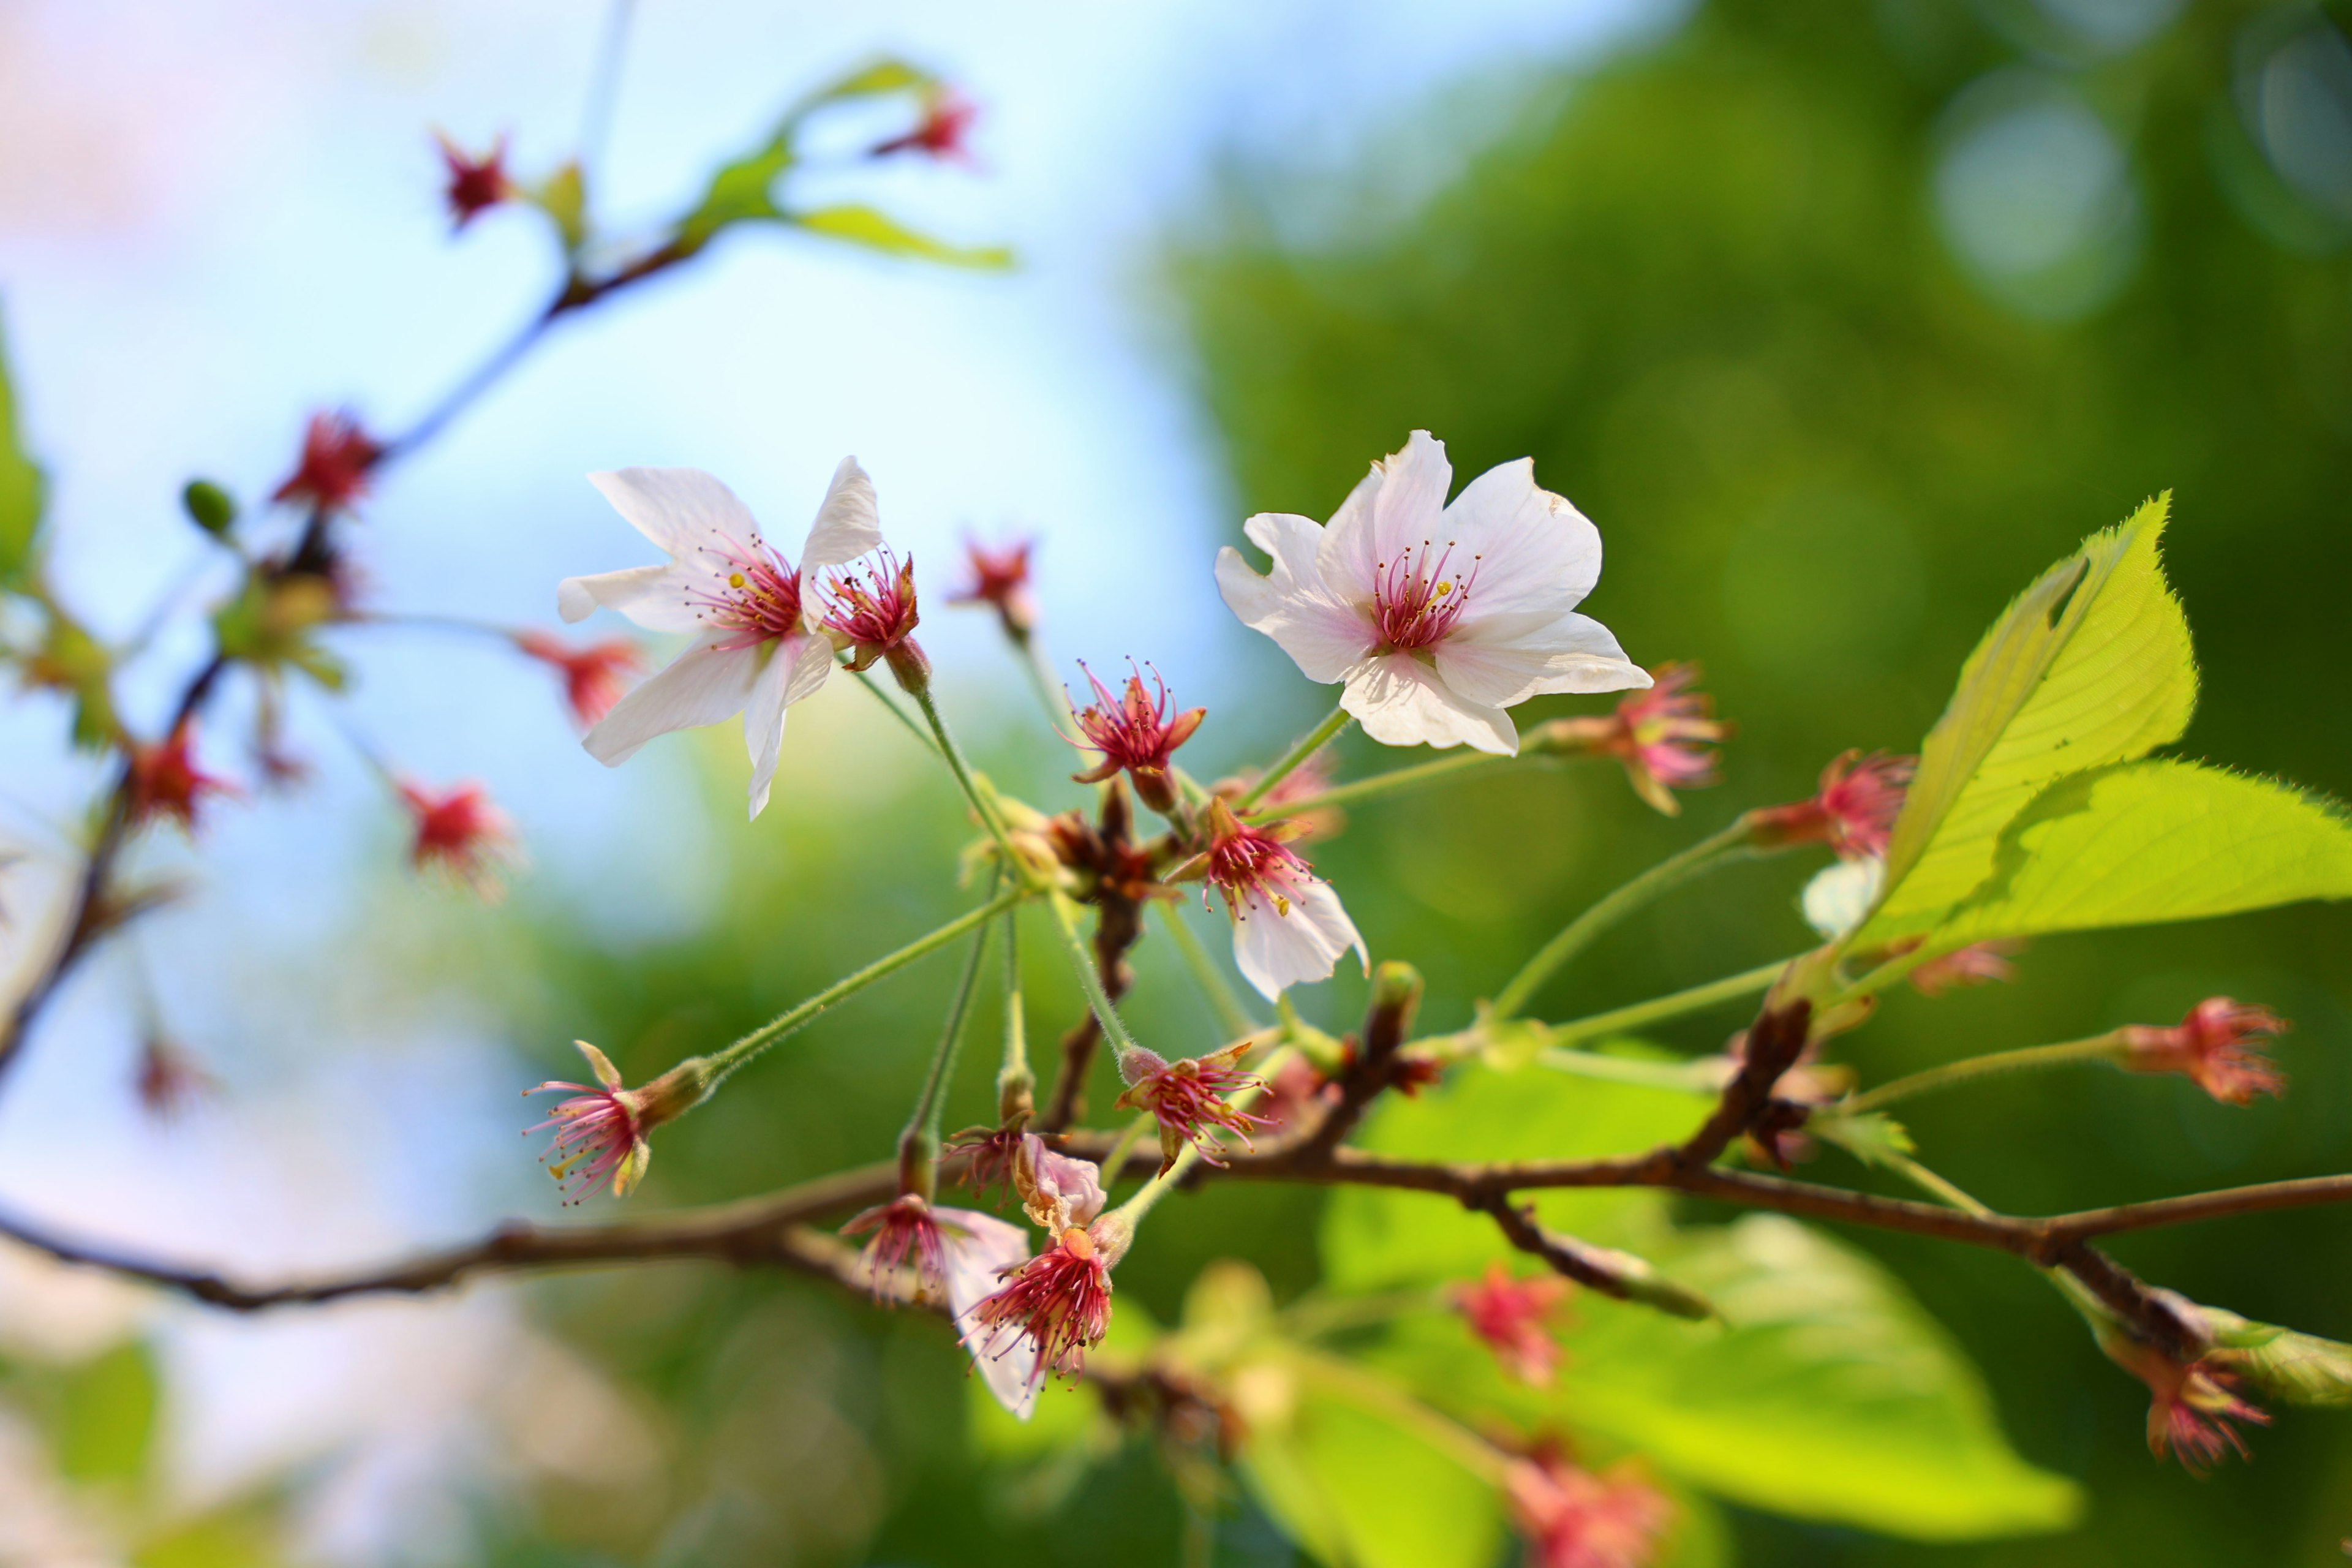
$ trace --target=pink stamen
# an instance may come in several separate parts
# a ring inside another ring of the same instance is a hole
[[[1470,568],[1458,581],[1445,575],[1455,544],[1450,540],[1433,565],[1430,560],[1431,542],[1423,541],[1418,552],[1407,546],[1393,562],[1377,563],[1373,584],[1374,617],[1387,648],[1404,652],[1429,647],[1446,637],[1465,613],[1477,574],[1480,557],[1474,555]]]
[[[716,559],[710,574],[717,587],[688,591],[687,598],[698,618],[714,628],[739,634],[716,647],[715,651],[735,651],[798,633],[802,628],[802,593],[800,574],[755,533],[748,546],[724,536],[719,544],[702,546],[702,553]]]

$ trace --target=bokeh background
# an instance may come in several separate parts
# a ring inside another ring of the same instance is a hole
[[[1319,714],[1321,696],[1221,610],[1207,563],[1250,510],[1328,512],[1370,458],[1429,426],[1465,473],[1523,454],[1601,524],[1611,561],[1593,606],[1637,659],[1696,658],[1738,731],[1721,786],[1664,822],[1604,768],[1516,774],[1364,807],[1321,856],[1379,954],[1419,963],[1444,1028],[1582,902],[1750,803],[1797,795],[1839,749],[1916,746],[1977,632],[2034,572],[2157,490],[2174,491],[2168,563],[2197,634],[2206,689],[2187,752],[2352,792],[2342,593],[2352,429],[2352,58],[2340,9],[2158,0],[1192,5],[835,7],[646,0],[600,172],[610,211],[658,217],[798,90],[884,48],[948,71],[982,103],[978,174],[915,164],[820,172],[954,239],[1015,246],[1011,275],[949,274],[760,234],[567,330],[370,505],[358,548],[384,607],[540,622],[557,576],[634,562],[640,549],[578,476],[627,461],[709,467],[773,520],[798,516],[845,450],[860,455],[936,600],[963,531],[1036,533],[1048,642],[1061,657],[1149,657],[1213,716],[1188,757],[1208,771],[1256,759]],[[952,797],[848,686],[796,714],[775,808],[747,829],[732,732],[667,742],[610,774],[578,753],[543,676],[477,640],[384,626],[340,634],[363,677],[352,702],[297,714],[313,787],[221,816],[198,855],[146,850],[203,885],[79,979],[0,1102],[0,1198],[13,1210],[247,1271],[321,1268],[553,1209],[510,1097],[593,1037],[635,1076],[736,1032],[958,907]],[[679,1267],[235,1322],[0,1254],[0,1563],[1173,1563],[1180,1510],[1149,1451],[1038,1475],[974,1452],[957,1353],[933,1321],[887,1319],[797,1281]],[[93,623],[127,636],[166,593],[217,585],[172,498],[194,473],[265,493],[316,404],[404,420],[531,308],[556,265],[529,216],[498,213],[449,240],[427,126],[544,166],[570,152],[603,15],[585,4],[14,4],[0,5],[0,300],[28,439],[51,469],[62,582]],[[2007,987],[1895,1003],[1849,1049],[1867,1073],[2170,1016],[2220,991],[2291,1014],[2286,1100],[2230,1111],[2182,1084],[2093,1076],[1995,1086],[1921,1107],[1911,1124],[1937,1165],[1996,1205],[2031,1213],[2347,1166],[2352,1144],[2343,911],[2302,908],[2211,925],[2047,942]],[[2092,1513],[2068,1536],[1935,1549],[1734,1512],[1747,1563],[2324,1563],[2352,1531],[2352,1425],[2287,1412],[2243,1465],[2196,1482],[2147,1456],[2142,1397],[2032,1274],[1991,1257],[1867,1236],[1982,1366],[2020,1451],[2086,1484]],[[951,978],[940,965],[868,995],[793,1042],[661,1143],[646,1206],[754,1193],[886,1150]],[[2352,1215],[2318,1211],[2131,1238],[2116,1251],[2154,1279],[2254,1317],[2352,1338]],[[1762,865],[1676,899],[1617,933],[1552,986],[1541,1011],[1568,1017],[1791,952],[1800,866]],[[481,776],[522,821],[534,865],[495,910],[404,880],[397,826],[352,737],[432,777]],[[1288,1297],[1313,1281],[1314,1195],[1228,1190],[1164,1206],[1119,1282],[1163,1321],[1204,1260],[1246,1256]],[[0,824],[16,852],[0,969],[22,962],[95,769],[63,756],[61,710],[38,698],[0,709]],[[1044,804],[1076,799],[986,620],[936,610],[925,636],[982,762]],[[158,1127],[128,1092],[140,1036],[159,1023],[211,1065],[223,1091],[195,1116]],[[1139,952],[1138,1019],[1188,1049],[1214,1033],[1157,939]],[[166,632],[125,689],[149,726],[195,643]],[[1285,1563],[1289,1549],[1244,1509],[1220,1528],[1220,1563]],[[1344,975],[1302,1003],[1337,1029],[1362,999]],[[1666,1033],[1682,1048],[1717,1047],[1736,1014]],[[1041,1030],[1078,1005],[1037,964]],[[977,1068],[950,1114],[984,1112]]]

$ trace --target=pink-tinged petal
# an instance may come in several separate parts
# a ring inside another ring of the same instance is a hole
[[[1326,882],[1301,878],[1277,897],[1265,888],[1250,889],[1236,912],[1234,953],[1242,974],[1271,1001],[1290,985],[1316,983],[1329,977],[1341,955],[1352,949],[1368,963],[1368,951],[1336,894]]]
[[[1517,749],[1517,731],[1508,715],[1498,708],[1475,702],[1448,687],[1433,668],[1404,654],[1389,654],[1364,660],[1349,673],[1340,702],[1372,739],[1385,744],[1402,746],[1425,743],[1441,748],[1465,743],[1496,755],[1515,755]]]
[[[1602,552],[1599,531],[1566,499],[1538,487],[1534,481],[1532,458],[1522,458],[1491,468],[1469,483],[1444,513],[1444,538],[1456,543],[1457,559],[1475,562],[1477,587],[1461,621],[1465,630],[1482,616],[1538,611],[1552,616],[1570,609],[1592,591],[1601,571]]]
[[[1074,1226],[1089,1226],[1108,1202],[1097,1164],[1061,1153],[1048,1147],[1040,1136],[1024,1133],[1012,1174],[1026,1212],[1038,1226],[1056,1235]]]
[[[757,542],[760,527],[748,508],[719,479],[693,468],[629,468],[623,470],[590,473],[589,479],[627,521],[675,560],[690,561],[699,550],[715,541]]]
[[[1425,542],[1443,545],[1444,509],[1453,475],[1444,445],[1424,430],[1414,430],[1403,448],[1375,464],[1371,475],[1354,490],[1326,530],[1318,545],[1318,561],[1325,582],[1351,604],[1367,603],[1382,566],[1408,549],[1418,551]]]
[[[1507,708],[1535,695],[1562,692],[1590,693],[1640,689],[1651,685],[1651,677],[1626,658],[1612,635],[1598,622],[1572,612],[1553,617],[1532,614],[1470,619],[1431,649],[1440,679],[1456,694],[1484,707]]]
[[[1003,1288],[1003,1275],[1027,1260],[1030,1252],[1025,1231],[995,1216],[975,1211],[942,1208],[934,1211],[944,1239],[946,1283],[951,1322],[970,1345],[977,1372],[996,1399],[1021,1420],[1029,1419],[1039,1383],[1036,1343],[1015,1324],[1004,1324],[976,1337],[972,1309]]]
[[[583,748],[607,766],[619,765],[654,737],[675,731],[719,722],[742,710],[761,667],[756,647],[720,649],[723,632],[698,641],[661,671],[635,689],[583,737]]]
[[[1316,563],[1316,549],[1323,531],[1309,520],[1291,514],[1254,515],[1244,526],[1248,539],[1273,557],[1271,573],[1261,577],[1237,551],[1228,547],[1220,552],[1215,573],[1223,598],[1244,624],[1273,638],[1297,664],[1309,679],[1327,684],[1342,679],[1348,668],[1362,658],[1374,644],[1371,622],[1330,589]]]
[[[879,547],[882,542],[876,492],[872,481],[852,456],[842,459],[812,524],[799,567],[804,574],[845,563]]]
[[[694,575],[673,565],[651,565],[564,579],[559,585],[558,612],[563,620],[572,624],[585,618],[600,606],[613,610],[650,631],[686,632],[700,630],[700,621],[691,596],[698,582]]]

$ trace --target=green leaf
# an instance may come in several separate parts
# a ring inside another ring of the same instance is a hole
[[[566,161],[538,186],[523,188],[524,198],[543,212],[554,225],[567,253],[578,250],[586,241],[586,198],[583,172],[578,161]]]
[[[1991,938],[2207,918],[2305,900],[2352,897],[2352,826],[2323,802],[2289,786],[2185,762],[2158,761],[2126,764],[2067,779],[2042,792],[2001,837],[1997,868],[1983,889],[1934,932],[1931,947],[1946,951]]]
[[[1303,1351],[1283,1350],[1238,1370],[1234,1390],[1250,1435],[1241,1459],[1242,1473],[1267,1513],[1292,1540],[1328,1568],[1489,1568],[1500,1553],[1504,1527],[1497,1486],[1501,1459],[1479,1439],[1412,1400],[1386,1381],[1352,1364]]]
[[[2006,1443],[1975,1369],[1899,1283],[1869,1258],[1785,1217],[1756,1215],[1724,1228],[1686,1233],[1680,1247],[1660,1252],[1658,1262],[1715,1300],[1728,1327],[1695,1325],[1584,1298],[1556,1398],[1559,1416],[1634,1447],[1669,1473],[1725,1498],[1781,1514],[1832,1521],[1916,1540],[1958,1541],[2063,1529],[2076,1519],[2081,1500],[2070,1481],[2026,1464]]]
[[[1509,1072],[1471,1063],[1454,1071],[1445,1084],[1415,1099],[1386,1098],[1370,1119],[1357,1143],[1376,1152],[1405,1157],[1457,1160],[1575,1159],[1638,1152],[1687,1135],[1706,1113],[1687,1092],[1578,1078],[1534,1066]],[[1490,1221],[1441,1196],[1349,1185],[1332,1194],[1320,1233],[1327,1286],[1337,1291],[1360,1291],[1477,1276],[1490,1259],[1516,1256]],[[1535,1202],[1544,1222],[1601,1246],[1645,1237],[1663,1225],[1666,1201],[1653,1192],[1622,1190],[1543,1193]]]
[[[1816,1114],[1806,1122],[1806,1130],[1874,1167],[1886,1163],[1890,1156],[1907,1157],[1916,1152],[1916,1145],[1903,1126],[1883,1112],[1867,1111],[1853,1115]]]
[[[6,359],[5,333],[0,333],[0,589],[26,587],[44,501],[44,477],[23,450],[16,410],[15,397]]]
[[[136,1483],[146,1474],[159,1399],[159,1379],[151,1355],[142,1342],[127,1342],[73,1371],[65,1384],[55,1447],[59,1472],[75,1481]]]
[[[961,247],[939,240],[909,229],[873,207],[852,204],[786,215],[787,220],[808,231],[891,255],[909,257],[951,265],[987,269],[1003,269],[1013,266],[1013,253],[1004,247]]]
[[[773,198],[772,186],[794,160],[789,127],[751,153],[723,164],[714,173],[698,204],[677,225],[670,247],[685,255],[698,251],[725,226],[740,222],[779,219],[784,216]]]
[[[2352,1407],[2352,1345],[2273,1325],[2253,1321],[2219,1309],[2200,1306],[2200,1311],[2217,1345],[2210,1359],[2241,1376],[2249,1385],[2270,1398],[2294,1405],[2334,1408]]]
[[[929,90],[940,84],[935,74],[900,59],[885,58],[851,72],[803,98],[786,119],[785,128],[794,128],[812,112],[827,105],[857,98]]]
[[[1921,762],[1890,842],[1885,888],[1878,910],[1855,938],[1862,947],[1880,946],[1933,929],[1947,910],[1971,896],[1991,871],[2000,832],[2045,785],[2068,774],[2138,758],[2181,735],[2196,705],[2197,676],[2187,621],[2162,573],[2158,544],[2168,510],[2168,493],[2145,504],[2126,522],[2091,537],[2077,552],[2049,569],[2011,605],[1968,659],[1950,704],[1923,745]]]

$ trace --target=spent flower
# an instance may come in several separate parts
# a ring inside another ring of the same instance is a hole
[[[2238,1396],[2236,1377],[2207,1364],[2204,1356],[2184,1361],[2161,1349],[2110,1329],[2098,1334],[2101,1347],[2111,1359],[2145,1383],[2152,1394],[2147,1430],[2148,1447],[2157,1458],[2175,1458],[2193,1475],[2209,1471],[2233,1449],[2242,1459],[2252,1457],[2238,1425],[2268,1426],[2269,1415]]]
[[[1799,803],[1751,810],[1747,816],[1750,842],[1759,848],[1779,849],[1808,844],[1825,844],[1843,860],[1883,859],[1918,759],[1851,750],[1833,759],[1822,772],[1815,795]]]
[[[510,818],[492,802],[484,785],[467,781],[439,791],[411,780],[401,780],[394,786],[415,822],[409,859],[415,869],[440,873],[491,902],[500,897],[504,874],[522,859]]]
[[[946,1289],[946,1237],[953,1224],[943,1216],[951,1211],[937,1211],[918,1193],[903,1193],[889,1202],[862,1211],[843,1226],[841,1235],[851,1237],[872,1234],[860,1259],[877,1302],[890,1298],[890,1283],[899,1268],[911,1265],[916,1277],[916,1300],[942,1300]]]
[[[803,574],[846,564],[881,546],[874,486],[853,458],[843,459],[814,519],[797,567],[764,541],[750,510],[716,478],[694,468],[633,468],[589,476],[622,516],[669,555],[668,563],[565,580],[559,588],[559,611],[567,622],[577,622],[603,605],[649,630],[694,634],[694,641],[672,663],[624,697],[583,737],[585,749],[605,765],[618,765],[660,733],[719,722],[741,711],[751,761],[750,813],[756,818],[769,798],[789,706],[819,690],[833,668],[833,646],[803,615]]]
[[[1731,726],[1714,718],[1713,698],[1692,689],[1701,671],[1696,663],[1668,662],[1649,671],[1654,684],[1619,701],[1610,731],[1598,742],[1596,749],[1619,759],[1636,794],[1654,809],[1669,816],[1682,810],[1675,791],[1706,787],[1718,782],[1716,747],[1730,733]]]
[[[1002,1358],[1025,1341],[1034,1357],[1029,1375],[1032,1388],[1049,1372],[1074,1379],[1083,1372],[1086,1352],[1102,1341],[1112,1315],[1110,1266],[1117,1260],[1109,1236],[1097,1236],[1096,1227],[1071,1226],[1059,1233],[1051,1247],[1011,1270],[1001,1288],[971,1307],[966,1340],[976,1358]]]
[[[1230,546],[1220,552],[1216,576],[1225,602],[1245,624],[1273,638],[1312,681],[1343,684],[1341,704],[1376,742],[1395,745],[1465,743],[1496,754],[1515,754],[1519,736],[1506,710],[1539,693],[1616,691],[1652,684],[1601,624],[1573,612],[1598,580],[1602,554],[1598,531],[1567,500],[1536,487],[1530,458],[1490,468],[1446,504],[1453,472],[1441,442],[1415,430],[1403,449],[1377,463],[1325,526],[1301,516],[1264,512],[1246,521],[1246,537],[1273,558],[1270,574],[1259,574]]]
[[[1653,1563],[1675,1512],[1670,1500],[1630,1467],[1622,1465],[1602,1475],[1577,1467],[1555,1447],[1546,1447],[1528,1458],[1513,1462],[1506,1475],[1506,1489],[1516,1521],[1528,1542],[1529,1568],[1643,1568]]]
[[[1483,1280],[1454,1285],[1448,1293],[1450,1303],[1464,1318],[1471,1332],[1489,1348],[1505,1373],[1534,1387],[1548,1387],[1552,1384],[1562,1352],[1549,1328],[1572,1289],[1568,1281],[1552,1275],[1516,1280],[1500,1261],[1491,1263]]]
[[[1118,1066],[1128,1086],[1116,1103],[1118,1108],[1150,1111],[1156,1119],[1162,1156],[1161,1173],[1171,1168],[1183,1147],[1193,1144],[1209,1163],[1222,1166],[1223,1135],[1229,1132],[1251,1148],[1250,1130],[1272,1127],[1272,1121],[1233,1104],[1227,1096],[1265,1087],[1262,1079],[1237,1068],[1238,1059],[1256,1042],[1247,1039],[1201,1057],[1171,1062],[1139,1046],[1121,1054]]]
[[[1034,542],[1021,538],[993,547],[968,538],[965,544],[966,583],[948,598],[951,605],[987,604],[995,609],[1008,636],[1017,640],[1025,639],[1036,624],[1036,609],[1031,591],[1030,556]]]
[[[136,1096],[145,1112],[158,1122],[174,1122],[219,1092],[219,1081],[190,1051],[167,1035],[152,1030],[143,1037],[132,1084]]]
[[[1930,959],[1915,967],[1906,977],[1910,984],[1922,994],[1934,998],[1950,990],[2008,982],[2014,977],[2015,967],[2011,959],[2025,946],[2019,941],[1995,940],[1970,944]]]
[[[2263,1043],[2288,1031],[2289,1022],[2264,1006],[2240,1004],[2227,996],[2212,996],[2194,1005],[2178,1026],[2130,1026],[2118,1031],[2126,1052],[2122,1064],[2134,1072],[2183,1074],[2219,1102],[2245,1107],[2260,1094],[2279,1095],[2285,1079],[2263,1051]]]
[[[356,416],[348,411],[321,411],[310,416],[297,468],[272,494],[275,501],[299,504],[322,512],[348,510],[365,493],[370,472],[385,449],[363,429]]]
[[[969,147],[969,134],[980,113],[977,106],[953,85],[940,84],[923,94],[919,121],[903,134],[880,142],[869,149],[868,156],[878,158],[902,153],[917,153],[942,163],[950,162],[976,167],[976,161]]]
[[[650,1158],[649,1133],[706,1099],[711,1085],[709,1072],[699,1058],[691,1059],[636,1089],[626,1089],[619,1070],[599,1048],[583,1040],[575,1042],[589,1064],[595,1084],[552,1079],[523,1092],[527,1095],[569,1089],[574,1096],[556,1104],[548,1121],[525,1130],[525,1135],[553,1129],[556,1136],[541,1162],[572,1205],[608,1184],[614,1197],[625,1196],[643,1177]]]
[[[858,673],[885,659],[902,686],[912,692],[928,684],[929,662],[910,636],[919,622],[918,603],[911,556],[902,563],[884,546],[876,562],[860,574],[853,571],[837,572],[826,585],[826,602],[822,625],[839,649],[851,653],[848,668]]]
[[[163,818],[175,822],[184,832],[194,835],[205,800],[219,796],[234,797],[239,793],[233,784],[202,770],[194,754],[194,727],[193,720],[182,720],[162,742],[131,745],[126,773],[128,820],[134,828]]]
[[[1082,738],[1072,742],[1101,753],[1100,763],[1074,776],[1076,783],[1099,783],[1124,770],[1131,776],[1138,797],[1163,816],[1176,810],[1177,792],[1172,773],[1172,753],[1192,737],[1206,714],[1203,707],[1170,714],[1167,687],[1155,668],[1147,690],[1141,667],[1131,664],[1131,675],[1119,694],[1115,694],[1081,661],[1079,666],[1095,689],[1097,700],[1074,713]]]
[[[1271,1000],[1290,985],[1328,979],[1341,955],[1353,948],[1369,971],[1369,955],[1362,940],[1329,884],[1313,876],[1307,861],[1283,841],[1286,835],[1281,823],[1266,829],[1239,821],[1219,799],[1209,807],[1210,845],[1203,860],[1204,876],[1222,896],[1234,924],[1235,962],[1246,979]]]
[[[436,136],[446,167],[445,198],[456,229],[461,230],[478,215],[511,198],[515,188],[505,169],[506,140],[502,135],[486,153],[478,156],[468,154],[446,135]]]
[[[514,641],[520,652],[555,670],[563,681],[567,704],[576,722],[585,730],[604,717],[625,693],[627,678],[644,668],[645,656],[636,644],[623,637],[574,646],[541,631],[525,631],[515,634]]]

